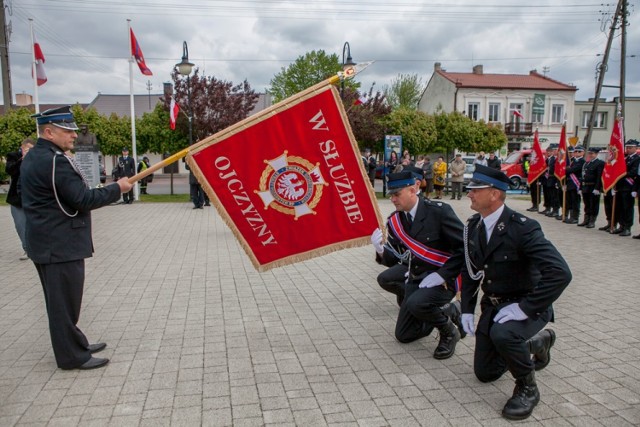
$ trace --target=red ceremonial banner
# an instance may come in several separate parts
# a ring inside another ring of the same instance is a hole
[[[375,196],[363,168],[360,154],[337,91],[331,84],[308,93],[302,93],[272,107],[193,146],[187,156],[187,162],[223,218],[235,234],[256,268],[261,271],[322,255],[341,249],[370,244],[370,236],[374,229],[383,225]]]
[[[530,160],[528,175],[527,179],[529,184],[531,184],[547,171],[547,166],[542,151],[539,140],[538,130],[536,128],[534,135],[534,140],[531,153]]]
[[[558,152],[556,159],[554,171],[554,175],[561,181],[565,180],[566,174],[566,169],[568,161],[567,154],[566,124],[563,124],[559,143]]]
[[[603,192],[607,192],[621,179],[626,175],[627,171],[624,155],[624,149],[622,123],[622,118],[618,117],[615,122],[607,149],[608,151],[602,176],[603,188]]]

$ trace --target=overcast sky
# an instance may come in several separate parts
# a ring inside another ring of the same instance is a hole
[[[129,19],[153,76],[143,76],[134,64],[134,93],[146,94],[149,80],[154,93],[161,93],[163,82],[169,81],[172,68],[182,57],[182,41],[188,42],[190,60],[206,75],[238,83],[246,78],[254,90],[261,92],[268,88],[273,75],[307,52],[319,49],[342,56],[344,43],[348,41],[354,62],[377,61],[357,77],[365,90],[373,84],[380,90],[399,74],[418,74],[426,86],[436,61],[450,72],[470,72],[473,65],[483,64],[485,73],[526,74],[534,68],[552,78],[578,87],[576,99],[585,100],[595,95],[596,65],[603,60],[609,26],[616,5],[587,0],[437,0],[431,1],[393,0],[360,1],[268,0],[241,1],[192,0],[6,0],[8,21],[11,25],[10,62],[13,93],[34,93],[30,70],[31,50],[29,18],[33,19],[34,31],[46,58],[47,83],[39,88],[40,103],[88,103],[98,94],[129,94],[127,18]],[[631,0],[627,42],[626,96],[640,96],[640,27],[638,17],[640,0]],[[620,74],[620,37],[613,44],[605,84],[618,85]],[[602,93],[608,99],[618,95],[618,89],[607,89]]]

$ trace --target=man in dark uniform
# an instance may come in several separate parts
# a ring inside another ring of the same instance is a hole
[[[547,172],[545,173],[544,188],[545,203],[548,197],[549,202],[548,206],[550,210],[545,215],[549,217],[556,217],[561,216],[560,209],[560,191],[558,179],[555,175],[555,164],[557,160],[557,156],[558,144],[551,144],[547,149]]]
[[[462,337],[458,327],[460,314],[456,303],[451,303],[459,286],[459,276],[462,263],[462,224],[449,205],[423,199],[419,196],[423,170],[406,165],[402,172],[389,174],[387,188],[396,210],[388,219],[387,226],[388,233],[387,244],[383,244],[383,234],[379,228],[373,232],[371,239],[376,251],[376,262],[392,268],[380,274],[378,280],[382,288],[397,295],[400,307],[395,334],[399,342],[408,343],[429,335],[434,328],[439,329],[440,339],[434,354],[435,359],[446,359],[454,354],[456,343]]]
[[[540,397],[535,378],[535,371],[545,368],[550,360],[550,349],[555,340],[555,332],[543,329],[549,321],[553,321],[552,303],[559,297],[571,280],[569,267],[554,246],[545,238],[538,222],[508,208],[504,203],[510,180],[502,173],[485,167],[477,166],[468,186],[472,209],[478,212],[469,219],[465,232],[466,245],[462,292],[462,324],[467,334],[476,336],[474,359],[474,373],[481,382],[491,382],[497,380],[508,370],[516,381],[515,390],[501,412],[504,417],[510,419],[524,419],[530,416]],[[481,313],[477,328],[474,328],[474,314],[480,286],[482,288]]]
[[[639,142],[634,140],[630,140],[625,143],[625,149],[626,153],[625,158],[627,174],[617,182],[615,186],[616,197],[615,215],[618,220],[619,226],[610,233],[626,237],[631,235],[631,228],[633,224],[635,198],[631,195],[634,183],[638,173],[638,167],[640,164],[640,156],[635,152]]]
[[[364,165],[365,170],[372,187],[376,188],[375,187],[375,177],[377,165],[376,157],[371,154],[371,148],[366,148],[362,157]]]
[[[550,158],[554,155],[554,151],[553,144],[549,145],[545,152],[545,162],[547,166],[547,170],[539,179],[541,187],[544,200],[544,210],[539,212],[541,214],[550,216],[554,208],[553,203],[555,203],[555,197],[553,197],[551,193],[551,189],[555,187],[555,176],[553,175],[553,171],[549,174],[549,168]]]
[[[22,161],[34,144],[33,139],[27,138],[22,141],[21,146],[18,151],[8,153],[6,157],[6,164],[5,168],[7,173],[11,178],[10,186],[7,194],[6,201],[11,207],[11,212],[16,230],[20,239],[23,251],[23,255],[20,256],[19,260],[27,260],[25,232],[26,224],[26,219],[22,207],[20,177],[20,170]]]
[[[602,174],[605,162],[597,158],[600,149],[595,147],[590,147],[587,156],[587,161],[584,163],[581,176],[581,190],[584,203],[584,217],[583,222],[579,223],[578,226],[584,226],[587,228],[594,228],[599,213],[600,197],[602,189]]]
[[[129,151],[126,147],[122,149],[122,156],[118,160],[117,172],[116,176],[119,178],[128,177],[133,177],[136,173],[136,166],[135,162],[133,158],[129,156]],[[123,193],[123,204],[132,204],[134,200],[133,188],[132,190],[126,193]]]
[[[80,329],[76,326],[79,319],[84,283],[84,259],[92,256],[91,217],[90,211],[117,201],[122,193],[130,190],[132,186],[125,178],[105,187],[92,189],[73,159],[69,154],[74,147],[77,127],[69,106],[45,111],[36,115],[40,137],[23,162],[21,169],[22,197],[23,208],[27,219],[26,233],[27,253],[35,265],[43,288],[53,349],[58,367],[64,369],[93,369],[107,364],[109,359],[93,358],[92,354],[107,347],[104,343],[90,344]]]
[[[640,163],[638,166],[638,170],[636,171],[636,175],[631,195],[634,199],[634,200],[638,198],[638,194],[640,193]],[[640,201],[638,201],[638,217],[640,223]],[[634,236],[631,238],[636,239],[640,239],[640,233]],[[639,146],[637,151],[636,152],[640,151],[640,146]]]
[[[583,166],[585,162],[584,157],[584,146],[578,145],[573,148],[573,155],[571,158],[566,170],[566,213],[564,222],[570,224],[578,224],[579,220],[580,204],[580,180],[582,173]]]

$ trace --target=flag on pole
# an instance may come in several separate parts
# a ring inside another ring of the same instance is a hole
[[[133,56],[139,68],[143,75],[151,76],[153,73],[147,66],[144,59],[143,53],[134,34],[132,29],[130,28],[131,53],[132,57]]]
[[[47,77],[45,71],[44,65],[45,61],[45,58],[39,43],[37,41],[34,33],[33,37],[34,41],[34,56],[36,72],[37,85],[40,86],[47,82]]]
[[[367,99],[365,95],[361,95],[354,101],[354,105],[361,105],[365,103],[366,103]]]
[[[513,113],[513,115],[520,118],[520,119],[524,119],[524,117],[520,111],[518,110],[514,110]]]
[[[257,269],[262,271],[323,255],[341,249],[369,244],[372,231],[383,225],[374,194],[362,167],[358,148],[337,90],[332,85],[326,84],[311,91],[304,91],[196,144],[190,148],[186,159],[191,169]]]
[[[624,146],[623,142],[622,117],[617,117],[615,122],[607,149],[608,153],[602,175],[603,189],[604,193],[608,191],[622,178],[626,175],[627,168],[624,156]]]
[[[174,98],[172,96],[169,109],[170,119],[170,129],[174,131],[176,127],[176,123],[179,111],[179,105],[176,103]]]
[[[534,140],[530,157],[529,167],[527,179],[528,184],[531,184],[535,181],[542,175],[546,172],[547,167],[540,144],[539,139],[538,131],[536,128],[534,135]]]
[[[567,155],[567,148],[566,127],[566,123],[562,126],[558,149],[557,157],[555,162],[554,173],[558,180],[562,181],[566,177]]]

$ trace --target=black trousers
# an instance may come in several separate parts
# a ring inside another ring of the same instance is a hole
[[[539,181],[537,180],[533,182],[532,182],[530,186],[530,195],[533,208],[534,207],[538,207],[540,194],[539,195],[540,190]]]
[[[443,285],[430,288],[418,288],[419,282],[409,283],[405,285],[405,298],[400,308],[396,324],[396,328],[395,332],[396,338],[399,342],[406,343],[414,341],[430,334],[434,327],[437,328],[443,327],[449,320],[447,316],[443,314],[442,306],[451,302],[455,295],[455,291],[449,284],[447,289]]]
[[[58,367],[64,369],[73,369],[88,361],[91,357],[88,347],[88,340],[81,330],[76,326],[79,319],[82,300],[85,274],[84,260],[78,260],[64,263],[44,264],[34,263],[39,275],[43,289],[48,317],[50,334],[54,353]]]
[[[203,206],[205,201],[204,196],[204,192],[200,184],[196,183],[197,184],[191,184],[190,187],[190,193],[192,201],[193,202],[195,207],[199,207],[198,208]]]
[[[621,228],[625,229],[629,229],[633,226],[634,209],[634,205],[635,199],[631,195],[631,191],[621,191],[616,193],[616,208],[615,215],[619,224]]]
[[[498,312],[497,307],[483,305],[483,310],[476,334],[474,361],[474,373],[481,382],[489,382],[497,380],[508,370],[515,379],[524,377],[534,370],[534,366],[527,341],[545,327],[552,317],[552,309],[550,308],[535,319],[529,318],[523,321],[508,321],[502,324],[494,323],[493,319]],[[488,322],[488,329],[479,326]],[[510,304],[506,303],[502,306]]]
[[[596,220],[599,213],[600,201],[600,195],[593,195],[594,186],[587,186],[582,189],[583,192],[582,195],[584,203],[584,212],[585,216],[590,216],[593,221]]]
[[[565,212],[566,216],[570,215],[574,218],[577,219],[579,215],[580,207],[580,196],[577,189],[567,189],[566,194],[566,199]]]
[[[123,202],[126,203],[133,202],[134,198],[134,194],[133,190],[131,190],[128,192],[122,193],[123,198]]]
[[[408,266],[404,264],[397,264],[380,273],[377,278],[378,284],[386,291],[404,298],[405,290],[405,283],[406,277],[405,275],[408,270]]]
[[[613,196],[611,192],[611,189],[604,194],[604,206],[605,214],[607,222],[611,224],[611,219],[613,203]]]

